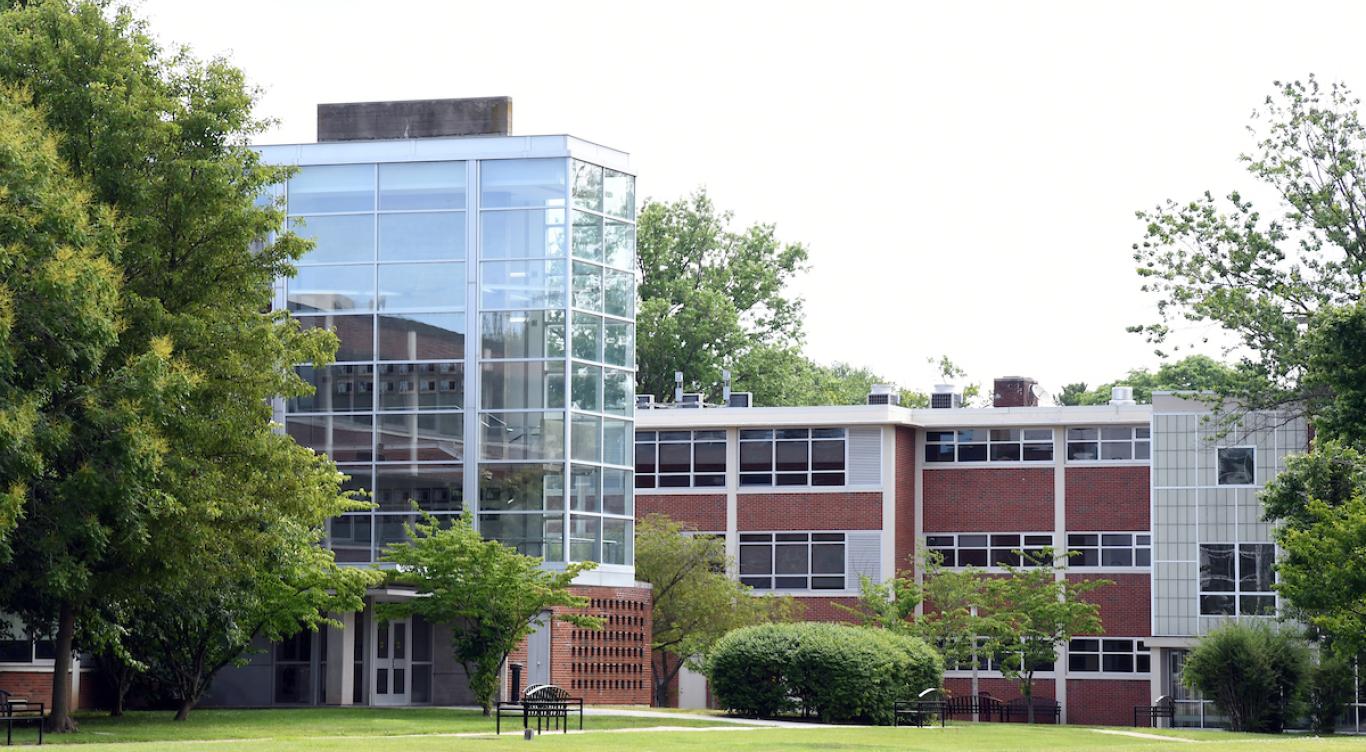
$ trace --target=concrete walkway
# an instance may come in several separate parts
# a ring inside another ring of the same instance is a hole
[[[621,716],[667,720],[691,720],[713,722],[744,727],[777,728],[827,728],[854,727],[832,724],[776,720],[743,718],[731,716],[696,713],[670,712],[647,709],[602,708],[587,706],[583,709],[585,718],[597,716]],[[457,709],[468,710],[479,710],[479,706],[451,706]],[[646,730],[637,728],[624,730]]]

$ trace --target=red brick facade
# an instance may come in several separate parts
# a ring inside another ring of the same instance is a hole
[[[0,671],[0,690],[8,691],[13,698],[20,698],[35,702],[41,702],[51,707],[53,676],[50,671]],[[94,671],[81,672],[75,707],[81,709],[96,708],[101,688],[99,684],[100,678]]]
[[[737,522],[739,531],[802,530],[874,530],[882,528],[882,492],[848,492],[814,493],[790,492],[786,493],[740,493],[737,497]]]
[[[900,427],[895,430],[895,501],[896,529],[894,534],[895,556],[895,567],[897,571],[911,569],[914,565],[916,535],[915,524],[916,456],[915,445],[915,430]]]
[[[635,498],[636,518],[640,519],[650,514],[663,514],[678,522],[704,532],[724,532],[726,528],[726,496],[713,494],[700,495],[682,494],[642,494],[638,493]]]
[[[1067,467],[1065,492],[1067,529],[1075,531],[1145,531],[1149,529],[1150,494],[1149,485],[1150,470],[1148,466]]]
[[[1069,580],[1107,579],[1114,583],[1098,588],[1083,596],[1086,601],[1100,604],[1102,622],[1106,634],[1127,637],[1144,637],[1150,635],[1151,621],[1151,604],[1149,575],[1136,573],[1104,573],[1100,574],[1069,574]]]
[[[1045,468],[1021,467],[995,468],[961,468],[927,469],[924,473],[924,532],[1005,532],[1050,531],[1054,525],[1054,470],[1051,465]]]
[[[1130,680],[1096,679],[1067,679],[1068,722],[1074,724],[1108,725],[1123,726],[1131,725],[1133,721],[1132,707],[1152,704],[1150,683],[1146,678]]]

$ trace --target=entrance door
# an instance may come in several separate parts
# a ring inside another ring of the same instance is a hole
[[[542,622],[528,639],[528,664],[526,686],[550,683],[550,650],[551,624],[549,612],[543,612],[540,618]]]
[[[411,621],[405,618],[387,621],[373,620],[374,631],[372,643],[375,647],[373,662],[373,705],[405,705],[410,703],[411,662],[409,640]]]

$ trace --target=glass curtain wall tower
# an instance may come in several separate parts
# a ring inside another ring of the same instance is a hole
[[[589,583],[633,583],[633,419],[635,280],[635,188],[623,153],[566,136],[481,136],[260,147],[265,160],[300,167],[277,197],[287,208],[289,229],[316,242],[292,278],[280,280],[275,299],[307,328],[327,327],[341,340],[335,364],[297,367],[317,393],[278,406],[287,432],[302,444],[327,453],[350,478],[349,487],[369,490],[377,508],[334,519],[328,539],[340,562],[376,562],[385,546],[402,539],[404,523],[415,519],[411,501],[439,519],[468,514],[482,533],[555,566],[571,561],[598,561]]]

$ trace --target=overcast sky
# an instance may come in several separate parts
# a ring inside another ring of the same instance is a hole
[[[1168,197],[1183,199],[1250,185],[1236,157],[1253,146],[1245,126],[1276,80],[1316,75],[1366,89],[1366,61],[1359,44],[1366,4],[1215,2],[1070,3],[654,2],[451,2],[143,0],[135,5],[163,41],[189,44],[199,55],[226,54],[264,91],[260,113],[280,121],[264,143],[313,142],[318,102],[508,95],[514,98],[514,133],[569,133],[631,152],[641,195],[670,200],[703,185],[742,222],[774,222],[782,239],[808,245],[813,269],[795,286],[807,301],[808,355],[867,366],[907,387],[925,388],[935,380],[926,358],[948,353],[979,382],[1010,373],[1034,376],[1050,391],[1077,379],[1096,384],[1157,361],[1149,345],[1123,328],[1154,319],[1154,301],[1139,290],[1130,248],[1143,231],[1133,212]]]

